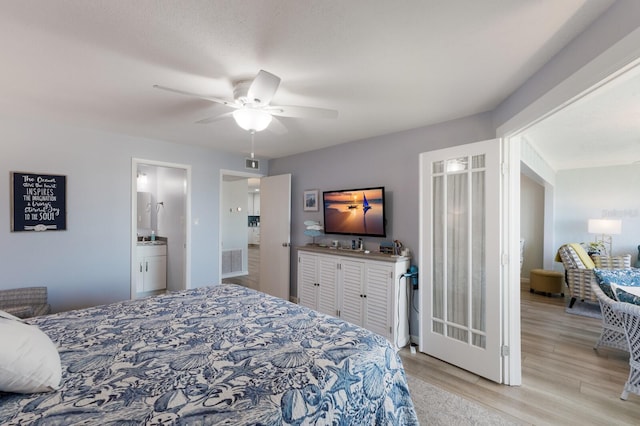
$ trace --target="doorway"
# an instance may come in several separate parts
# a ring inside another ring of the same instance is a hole
[[[233,282],[240,279],[239,276],[248,276],[248,255],[249,251],[248,228],[249,215],[248,178],[260,178],[260,195],[258,204],[259,222],[259,244],[252,245],[252,250],[258,246],[260,250],[252,251],[258,269],[253,285],[260,291],[286,300],[290,300],[290,237],[291,215],[291,174],[263,176],[221,169],[220,236],[220,266],[222,282]],[[236,269],[240,265],[244,265],[239,273],[228,272]],[[247,252],[245,257],[240,257],[243,251]],[[256,212],[254,198],[254,213]]]
[[[260,206],[261,202],[260,187],[261,175],[225,170],[221,171],[220,258],[221,282],[226,283],[232,283],[259,290],[260,280],[259,268],[260,264]]]
[[[530,172],[526,165],[521,164],[520,189],[520,226],[521,254],[520,258],[521,264],[521,282],[528,284],[531,269],[547,269],[544,264],[543,251],[545,235],[545,216],[546,206],[550,201],[547,196],[544,183],[534,173]]]
[[[133,158],[132,162],[131,237],[131,299],[148,295],[190,288],[190,272],[188,266],[190,262],[190,230],[188,226],[190,211],[191,166]]]
[[[524,143],[528,131],[563,109],[588,96],[600,87],[622,75],[640,64],[640,31],[635,31],[627,36],[541,96],[497,128],[497,135],[505,139],[508,152],[509,164],[513,169],[506,170],[509,176],[507,189],[509,202],[505,206],[505,216],[509,218],[510,228],[503,241],[506,252],[506,259],[519,259],[520,208],[520,163],[528,166],[547,182],[552,182],[545,178],[548,167],[537,152],[528,149],[528,144]],[[505,301],[503,308],[505,312],[505,322],[511,326],[505,333],[505,339],[511,343],[505,370],[507,384],[517,385],[521,383],[520,352],[520,279],[518,269],[511,268],[504,291]],[[549,242],[545,237],[543,249],[545,268],[552,262],[555,249],[552,237]],[[544,223],[545,233],[552,234],[554,218]],[[548,218],[550,204],[546,204],[545,218]],[[554,189],[550,184],[544,187],[549,188]]]

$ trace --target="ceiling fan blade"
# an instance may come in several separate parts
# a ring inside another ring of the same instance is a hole
[[[264,109],[275,116],[301,118],[319,118],[334,119],[338,117],[338,111],[330,109],[312,107],[294,106],[270,106]]]
[[[197,98],[213,102],[222,104],[234,108],[241,108],[235,101],[230,101],[213,97],[206,96],[190,92],[184,91],[163,86],[159,85],[153,85],[154,88],[166,91],[183,95]]]
[[[219,115],[211,117],[196,121],[195,123],[200,124],[208,124],[217,121],[232,117],[233,116],[233,112],[228,112],[230,113],[226,113]]]
[[[260,70],[248,89],[247,96],[249,102],[256,103],[262,105],[268,105],[276,92],[280,83],[281,79],[275,75],[264,70]]]
[[[272,117],[272,121],[266,129],[278,135],[287,134],[288,130],[281,121],[274,117]]]

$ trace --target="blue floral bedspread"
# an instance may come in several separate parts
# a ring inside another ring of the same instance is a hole
[[[403,425],[418,424],[400,358],[384,338],[343,321],[243,287],[225,284],[168,294],[161,296],[35,318],[29,321],[45,332],[58,345],[63,369],[62,386],[58,391],[32,395],[0,394],[0,424],[70,425],[74,424],[123,425],[143,424],[156,425],[256,425],[305,424],[364,425],[382,424]]]

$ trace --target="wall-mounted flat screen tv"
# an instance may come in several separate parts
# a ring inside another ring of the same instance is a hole
[[[363,236],[386,237],[385,193],[384,187],[329,191],[323,191],[324,230],[325,234],[337,234]]]

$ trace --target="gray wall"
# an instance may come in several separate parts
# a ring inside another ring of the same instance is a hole
[[[544,187],[538,183],[521,173],[520,198],[520,237],[525,240],[525,244],[523,265],[521,271],[521,277],[529,279],[531,269],[543,268],[544,219]]]
[[[494,110],[494,121],[496,128],[503,124],[530,104],[573,74],[592,60],[629,34],[640,27],[640,0],[617,0],[606,12],[582,33],[568,44],[546,64],[539,70],[534,73],[531,78],[504,101]]]
[[[322,213],[302,213],[302,192],[307,189],[325,190],[363,186],[385,185],[390,194],[391,212],[389,216],[388,234],[391,238],[400,240],[413,251],[413,259],[417,259],[418,235],[418,153],[426,151],[495,137],[495,129],[516,115],[537,99],[640,26],[640,2],[633,0],[618,0],[603,15],[570,43],[493,111],[478,115],[396,134],[382,136],[294,156],[273,160],[270,165],[270,174],[292,173],[293,210],[292,215],[292,244],[297,245],[305,244],[309,240],[303,236],[303,221],[309,219],[322,220]],[[293,250],[291,294],[296,294],[295,274],[297,269]],[[375,247],[379,240],[371,239],[370,244]]]
[[[613,254],[631,254],[633,263],[637,258],[640,241],[640,164],[633,165],[580,169],[559,171],[556,175],[556,218],[554,226],[554,232],[557,244],[593,241],[595,236],[587,232],[588,219],[610,218],[622,220],[622,235],[613,235]],[[556,264],[557,268],[561,270],[561,264]]]
[[[304,245],[312,240],[304,235],[304,220],[323,220],[322,212],[303,212],[303,191],[311,189],[332,190],[385,185],[388,209],[387,240],[400,240],[412,252],[412,263],[417,265],[419,240],[418,232],[419,214],[419,153],[493,138],[495,134],[490,114],[480,114],[474,116],[409,131],[362,140],[329,148],[274,160],[270,164],[270,174],[275,175],[285,173],[292,173],[292,189],[291,242],[294,247]],[[291,262],[291,295],[297,295],[297,251],[293,248]],[[367,238],[364,247],[376,251],[381,238]],[[412,333],[417,335],[417,318],[413,312],[411,327]],[[349,240],[347,236],[327,236],[325,240]],[[322,238],[317,238],[315,242],[322,242]]]
[[[2,272],[1,289],[47,284],[53,309],[58,311],[128,299],[130,288],[131,200],[131,157],[192,165],[192,237],[191,266],[191,286],[195,287],[219,283],[219,208],[220,168],[243,170],[245,157],[197,147],[181,145],[40,122],[0,119],[0,139],[3,145],[0,160],[0,199],[3,206],[0,210],[0,268]],[[67,230],[42,233],[10,232],[10,171],[67,175]],[[261,162],[262,173],[266,173],[267,162]]]

